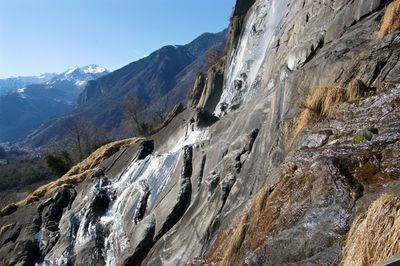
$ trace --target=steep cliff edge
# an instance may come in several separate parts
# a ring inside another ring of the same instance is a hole
[[[379,34],[385,12],[398,12],[398,2],[376,0],[336,1],[258,0],[253,2],[239,0],[232,17],[226,55],[206,73],[198,76],[188,109],[178,113],[158,132],[149,138],[113,151],[113,155],[96,164],[97,174],[60,188],[50,193],[3,211],[0,223],[5,226],[0,237],[0,256],[9,261],[11,265],[40,263],[44,265],[92,264],[103,265],[337,265],[369,265],[386,259],[400,252],[398,236],[400,175],[399,163],[400,127],[400,39],[398,27],[391,27],[383,36]],[[398,18],[392,15],[389,24],[396,25]]]

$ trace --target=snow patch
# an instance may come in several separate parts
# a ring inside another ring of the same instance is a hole
[[[82,86],[86,85],[87,81],[81,80],[79,80],[74,83],[79,87],[84,87]]]
[[[26,88],[24,87],[25,88],[20,88],[16,90],[17,93],[21,93],[20,94],[25,92]]]

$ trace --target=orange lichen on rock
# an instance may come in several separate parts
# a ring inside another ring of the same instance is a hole
[[[393,255],[400,253],[400,196],[388,194],[384,194],[372,203],[367,212],[361,215],[353,222],[347,238],[344,249],[343,266],[356,266],[373,265],[379,262],[383,262]]]

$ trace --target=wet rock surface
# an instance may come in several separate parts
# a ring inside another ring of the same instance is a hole
[[[232,16],[226,56],[197,80],[190,108],[180,108],[151,139],[122,148],[111,157],[97,165],[98,174],[60,192],[5,212],[0,219],[1,225],[13,224],[0,238],[0,256],[9,259],[11,265],[35,261],[60,265],[94,263],[98,265],[248,265],[339,265],[343,257],[343,244],[354,218],[363,214],[371,203],[383,193],[398,193],[400,172],[400,89],[399,85],[400,63],[400,45],[399,30],[380,39],[376,36],[387,1],[371,0],[343,1],[260,1],[238,1]],[[312,88],[320,86],[348,87],[356,79],[366,86],[357,86],[356,97],[332,106],[329,117],[318,117],[314,124],[305,126],[296,136],[293,129],[305,99]],[[35,237],[39,231],[44,237],[38,241]]]
[[[53,197],[44,202],[38,206],[38,211],[41,216],[41,231],[37,233],[37,237],[39,241],[39,246],[42,256],[45,256],[54,246],[58,240],[60,236],[59,227],[59,222],[62,216],[65,209],[70,207],[72,203],[75,198],[76,194],[75,190],[72,188],[63,188],[56,193]]]

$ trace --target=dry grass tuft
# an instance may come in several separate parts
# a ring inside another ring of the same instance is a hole
[[[347,238],[346,244],[344,250],[343,266],[357,266],[372,265],[386,260],[393,255],[400,253],[400,196],[384,194],[381,197],[374,201],[365,214],[357,218],[353,223]]]
[[[265,206],[267,198],[271,193],[271,187],[267,186],[263,186],[256,195],[253,206],[252,211],[252,220],[259,220],[261,214]]]
[[[258,192],[254,199],[251,209],[242,216],[240,222],[234,227],[222,232],[212,246],[203,265],[238,265],[243,255],[255,250],[264,244],[268,236],[274,235],[277,231],[291,225],[288,216],[292,215],[291,208],[295,203],[307,201],[306,193],[300,192],[298,197],[293,197],[292,190],[302,188],[302,191],[308,191],[314,179],[305,178],[295,178],[294,176],[297,166],[293,163],[289,163],[283,170],[281,180],[273,186],[265,184]]]
[[[304,128],[308,128],[309,127],[317,122],[318,122],[319,118],[312,110],[305,108],[304,108],[296,118],[296,120],[294,124],[294,129],[293,134],[294,136],[301,132]]]
[[[17,210],[18,208],[18,206],[16,204],[12,203],[5,206],[5,207],[0,210],[0,217],[6,216],[11,214]]]
[[[295,130],[295,134],[298,134],[302,129],[314,124],[323,118],[331,117],[333,113],[335,108],[338,104],[347,100],[348,98],[346,90],[340,87],[336,86],[321,86],[312,89],[309,93],[304,103],[303,109],[296,121]]]
[[[392,1],[386,9],[385,13],[381,22],[381,26],[379,31],[378,34],[379,38],[383,38],[387,35],[391,33],[400,28],[400,0],[394,0],[396,1]]]
[[[249,218],[247,214],[245,214],[242,218],[238,226],[231,237],[225,252],[224,253],[223,258],[221,264],[223,266],[229,266],[234,264],[234,262],[237,262],[237,256],[240,249],[245,238],[247,229],[248,229],[248,222]]]
[[[102,161],[108,158],[120,150],[120,148],[138,143],[140,141],[144,138],[130,138],[109,143],[101,147],[94,152],[87,158],[83,161],[75,166],[71,169],[63,176],[56,180],[38,188],[24,199],[15,204],[19,206],[28,204],[38,200],[43,197],[53,192],[57,189],[63,186],[68,185],[72,185],[80,183],[87,179],[94,177],[99,169],[96,168]]]
[[[128,138],[130,139],[125,139],[112,142],[102,146],[95,151],[88,157],[80,163],[75,166],[69,171],[65,174],[69,176],[78,174],[83,172],[89,169],[92,169],[105,159],[111,156],[115,153],[120,150],[121,147],[132,145],[137,143],[144,138]]]
[[[266,229],[265,227],[269,227],[271,224],[271,218],[274,218],[272,214],[268,217],[265,216],[265,209],[267,200],[271,193],[272,189],[268,186],[264,186],[257,194],[254,201],[251,211],[250,217],[250,227],[248,231],[249,239],[251,239],[250,247],[253,251],[262,244],[265,240],[265,235],[260,233],[260,231],[264,232],[268,232],[270,228]]]
[[[348,100],[351,101],[357,100],[366,95],[366,93],[370,90],[361,80],[357,79],[353,79],[348,85],[347,88]]]
[[[243,216],[237,226],[221,233],[213,244],[207,256],[206,261],[203,265],[237,265],[240,261],[241,255],[251,250],[255,250],[261,246],[266,240],[267,236],[273,234],[277,228],[282,228],[288,223],[287,219],[278,217],[284,215],[285,209],[299,201],[299,199],[293,196],[292,189],[302,186],[297,178],[293,178],[294,173],[298,167],[293,163],[286,168],[282,174],[282,180],[276,186],[272,187],[268,185],[264,185],[256,195],[251,209]],[[308,180],[308,183],[312,183],[312,180]],[[307,185],[305,189],[310,189]],[[306,193],[300,193],[301,196]]]
[[[224,231],[218,235],[217,239],[214,242],[210,250],[207,255],[206,261],[206,265],[211,264],[222,261],[223,249],[230,240],[231,237],[233,232],[233,229],[229,229],[225,231]]]
[[[201,265],[212,265],[229,266],[237,264],[238,260],[237,256],[245,238],[248,227],[249,217],[247,213],[241,217],[239,224],[233,229],[229,229],[221,233],[213,244],[207,256],[205,262]]]
[[[7,230],[11,228],[13,224],[7,224],[1,227],[0,228],[0,236],[2,236]]]
[[[300,131],[313,125],[323,118],[334,118],[335,108],[341,103],[348,101],[353,101],[365,96],[369,89],[361,80],[355,79],[348,84],[347,89],[337,86],[321,86],[311,89],[305,100],[302,111],[300,113],[295,122],[294,135],[297,135]]]

